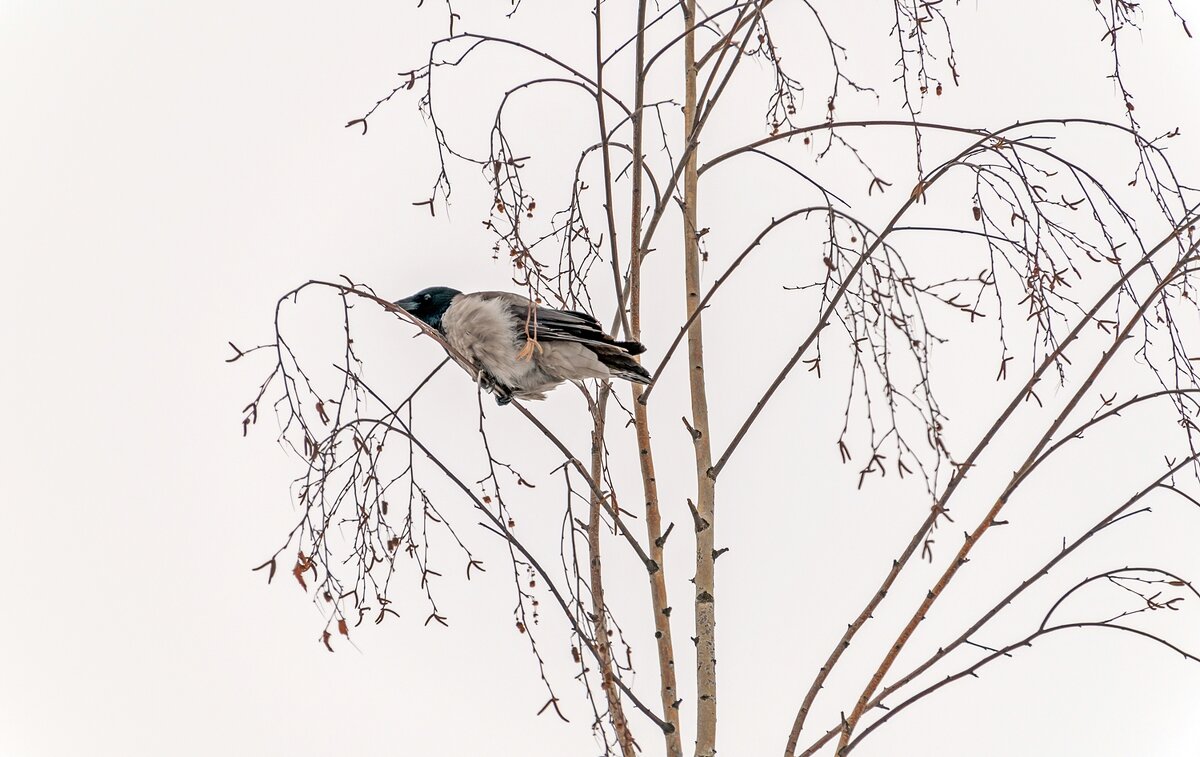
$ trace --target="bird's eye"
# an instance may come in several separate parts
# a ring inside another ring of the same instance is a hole
[[[431,300],[431,296],[430,294],[426,294],[423,296],[423,300],[427,302]]]

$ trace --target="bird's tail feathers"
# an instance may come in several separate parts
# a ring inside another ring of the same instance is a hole
[[[638,341],[615,341],[614,344],[626,352],[631,355],[638,355],[643,353],[646,351],[646,347]]]
[[[607,354],[599,356],[601,361],[607,366],[615,377],[639,384],[650,384],[651,377],[644,367],[625,354]]]

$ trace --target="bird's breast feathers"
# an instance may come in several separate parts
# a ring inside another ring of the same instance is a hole
[[[519,350],[514,320],[508,307],[500,300],[475,296],[463,295],[455,298],[442,318],[443,330],[449,343],[465,357],[486,366],[510,362],[515,359]]]

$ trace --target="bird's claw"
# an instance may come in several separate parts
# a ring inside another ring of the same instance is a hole
[[[502,406],[510,404],[513,398],[512,390],[496,381],[495,379],[481,369],[477,375],[477,380],[482,387],[495,395],[497,405]]]

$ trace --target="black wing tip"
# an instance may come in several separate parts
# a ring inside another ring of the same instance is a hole
[[[613,368],[613,376],[637,384],[650,385],[652,377],[644,368],[636,364],[631,365],[623,365],[617,368]]]
[[[616,341],[615,344],[626,352],[631,355],[638,355],[642,354],[646,351],[646,347],[638,341]]]
[[[610,368],[614,369],[616,376],[637,384],[647,385],[651,383],[652,378],[649,372],[640,364],[635,361],[626,358],[620,361],[618,365],[610,365]]]

